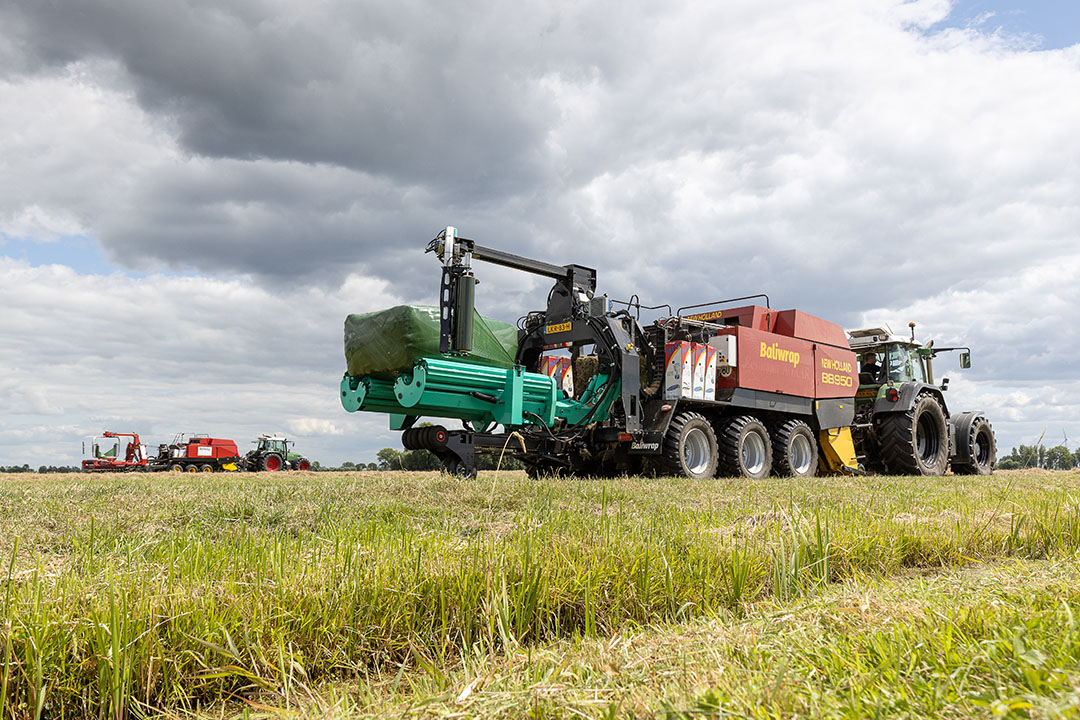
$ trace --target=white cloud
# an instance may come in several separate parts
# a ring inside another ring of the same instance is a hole
[[[79,456],[78,438],[105,430],[138,431],[150,445],[170,440],[176,432],[205,432],[234,439],[243,446],[260,434],[286,427],[303,439],[300,451],[325,462],[373,455],[376,449],[396,442],[383,417],[349,417],[339,405],[337,388],[344,365],[341,328],[346,313],[368,311],[397,303],[383,281],[352,276],[338,291],[304,288],[272,293],[243,279],[103,276],[79,274],[61,265],[36,267],[0,257],[0,338],[0,364],[6,378],[0,389],[5,414],[0,419],[0,464],[74,461]],[[47,456],[29,457],[31,447],[48,447]],[[36,445],[51,432],[54,444]],[[41,424],[47,415],[57,418],[56,425]]]
[[[301,436],[312,436],[325,435],[338,436],[342,435],[346,432],[334,422],[320,418],[298,418],[289,422],[289,429],[294,435]]]

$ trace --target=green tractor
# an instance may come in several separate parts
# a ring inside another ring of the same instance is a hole
[[[243,469],[251,471],[263,471],[274,472],[284,470],[298,470],[305,471],[310,469],[311,465],[310,461],[298,453],[290,451],[289,447],[294,444],[284,436],[263,434],[254,442],[257,446],[247,453],[243,460]]]
[[[914,323],[910,323],[911,338],[899,337],[880,327],[848,332],[850,346],[858,355],[861,363],[853,432],[857,453],[868,469],[891,474],[941,476],[951,467],[954,474],[989,475],[996,465],[996,443],[992,425],[981,412],[949,413],[944,396],[949,378],[944,378],[939,386],[935,384],[932,361],[940,353],[960,350],[960,368],[970,368],[970,349],[965,347],[934,348],[932,340],[921,346],[914,339]]]

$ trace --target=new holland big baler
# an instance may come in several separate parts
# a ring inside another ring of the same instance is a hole
[[[435,452],[450,473],[474,476],[476,452],[504,452],[522,459],[532,474],[568,472],[590,475],[650,472],[700,477],[722,474],[762,477],[772,472],[806,476],[819,472],[859,472],[850,430],[858,381],[855,357],[840,326],[794,310],[777,312],[758,295],[678,309],[645,326],[638,319],[644,307],[637,302],[615,303],[596,293],[596,270],[578,265],[557,266],[482,246],[447,228],[427,246],[443,262],[439,308],[404,307],[346,318],[346,356],[349,366],[339,389],[344,409],[389,414],[391,428],[403,430],[404,447]],[[481,318],[475,311],[474,259],[554,279],[546,308],[526,314],[515,329]],[[462,429],[416,426],[421,418],[461,420]],[[767,304],[701,311],[758,297]]]

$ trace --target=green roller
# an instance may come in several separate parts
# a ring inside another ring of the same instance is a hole
[[[575,423],[583,420],[598,421],[606,418],[612,402],[619,393],[607,387],[608,375],[596,375],[586,390],[581,402],[564,398],[554,378],[541,374],[526,372],[519,365],[509,369],[432,357],[418,359],[411,372],[401,373],[395,381],[345,374],[341,383],[341,403],[347,411],[379,412],[397,416],[419,416],[462,419],[483,425],[495,423],[508,427],[539,423],[551,426],[559,418]]]
[[[536,421],[534,415],[548,424],[554,423],[556,406],[561,396],[554,379],[545,375],[525,372],[521,367],[506,369],[429,357],[419,359],[411,372],[402,374],[393,382],[368,377],[358,378],[345,374],[341,384],[341,403],[346,410],[408,415],[465,419],[486,425],[494,422],[510,427]]]

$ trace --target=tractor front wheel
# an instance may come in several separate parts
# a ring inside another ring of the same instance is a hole
[[[283,466],[283,461],[280,455],[276,453],[269,453],[261,459],[260,467],[263,471],[272,472],[276,472],[281,470]]]
[[[956,462],[952,463],[952,469],[955,474],[973,475],[991,475],[996,465],[996,442],[992,426],[986,418],[981,416],[975,416],[957,424],[957,444],[966,449],[967,462]]]
[[[901,474],[927,476],[940,476],[944,474],[948,461],[949,449],[947,421],[941,403],[932,393],[924,392],[917,395],[910,409],[905,412],[891,413],[880,419],[877,427],[883,462],[891,474]]]
[[[306,471],[310,470],[311,466],[310,462],[306,458],[302,458],[297,461],[296,467],[298,471]]]

